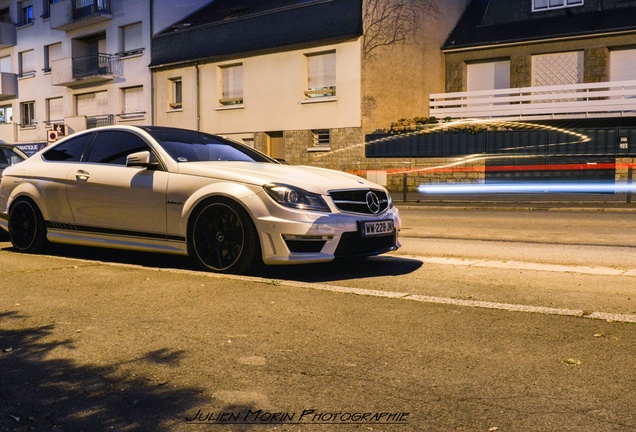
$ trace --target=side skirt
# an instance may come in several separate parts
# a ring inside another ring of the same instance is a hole
[[[100,247],[116,249],[173,254],[184,255],[188,255],[187,246],[185,239],[170,238],[170,239],[156,237],[151,235],[147,236],[141,235],[127,235],[112,233],[108,234],[104,233],[73,230],[66,227],[61,229],[53,226],[47,223],[47,238],[50,242],[75,245]]]

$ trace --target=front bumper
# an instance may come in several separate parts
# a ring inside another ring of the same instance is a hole
[[[397,209],[393,208],[383,214],[372,217],[355,214],[332,213],[324,214],[310,214],[295,212],[290,212],[297,219],[274,217],[270,216],[256,219],[257,228],[260,234],[262,256],[265,264],[283,264],[327,262],[339,257],[371,256],[396,250],[400,247],[398,236],[401,226],[401,221]],[[380,221],[381,220],[393,220],[394,231],[377,236],[364,237],[359,228],[360,222]]]

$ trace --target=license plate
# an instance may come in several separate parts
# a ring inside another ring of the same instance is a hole
[[[364,237],[380,236],[389,235],[393,234],[394,229],[394,225],[393,220],[381,220],[379,221],[375,221],[361,222],[361,235]]]

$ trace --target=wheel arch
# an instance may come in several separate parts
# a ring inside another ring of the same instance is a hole
[[[256,222],[253,217],[247,206],[239,200],[234,197],[230,197],[226,195],[219,194],[217,195],[210,195],[199,201],[193,208],[188,217],[187,224],[186,242],[188,255],[195,258],[200,264],[205,261],[198,253],[197,239],[200,240],[200,236],[196,235],[198,220],[199,216],[208,210],[207,208],[220,204],[229,208],[230,211],[236,214],[243,224],[247,224],[250,227],[243,228],[243,232],[241,236],[244,241],[251,240],[244,244],[241,254],[241,258],[237,257],[237,261],[232,262],[232,267],[220,268],[213,271],[218,271],[222,273],[229,272],[231,273],[236,272],[241,273],[247,270],[251,266],[260,266],[263,262],[263,253],[262,242]],[[213,268],[207,263],[202,265],[206,269]]]
[[[6,210],[8,215],[10,212],[13,205],[20,199],[28,199],[36,205],[42,216],[46,222],[48,219],[48,211],[44,203],[45,201],[40,190],[31,183],[23,183],[14,188],[7,201]]]
[[[240,205],[245,210],[254,224],[257,216],[254,210],[252,197],[258,193],[262,188],[258,187],[227,182],[225,183],[215,183],[202,188],[189,196],[183,204],[180,221],[181,220],[182,225],[179,231],[184,232],[188,237],[188,231],[190,227],[192,217],[201,205],[212,200],[224,199],[232,201]]]

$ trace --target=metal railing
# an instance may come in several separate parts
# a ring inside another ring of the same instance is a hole
[[[111,114],[108,115],[90,116],[86,118],[86,125],[87,129],[89,129],[104,126],[115,125],[115,116]]]
[[[118,76],[121,75],[121,63],[118,56],[109,54],[97,54],[73,58],[73,78],[79,78],[91,76],[114,75]]]
[[[518,119],[593,118],[625,116],[636,116],[636,80],[535,87],[513,88],[466,92],[439,93],[430,95],[430,115],[440,119],[450,118],[455,119],[477,118],[500,119]]]
[[[84,18],[89,17],[98,13],[104,13],[111,14],[110,4],[110,0],[74,0],[73,3],[72,14],[73,12],[73,19],[80,19]]]

